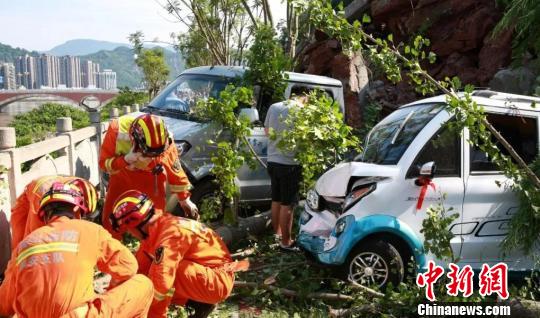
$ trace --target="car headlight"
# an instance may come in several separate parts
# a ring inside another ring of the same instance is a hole
[[[335,230],[336,235],[338,235],[342,233],[345,229],[346,225],[346,221],[344,217],[343,219],[341,219],[336,223]]]
[[[310,189],[307,194],[306,197],[306,201],[310,209],[317,211],[319,210],[319,196],[317,192],[313,189]]]
[[[300,223],[301,225],[305,225],[312,217],[313,216],[308,213],[309,212],[303,211],[300,216]]]
[[[188,141],[182,140],[176,140],[175,142],[178,152],[179,156],[181,156],[186,153],[190,150],[192,146],[191,145]]]
[[[372,184],[370,185],[365,185],[367,186],[357,188],[351,191],[345,198],[343,205],[343,212],[347,211],[347,210],[353,206],[363,198],[373,191],[376,187],[376,184]]]

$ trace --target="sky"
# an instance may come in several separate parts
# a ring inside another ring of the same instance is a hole
[[[185,30],[182,25],[173,21],[165,10],[160,7],[159,2],[164,0],[0,0],[0,43],[31,50],[46,51],[71,39],[90,39],[126,43],[129,34],[139,30],[144,32],[146,40],[158,39],[162,41],[169,41],[171,32],[177,32]],[[285,17],[285,8],[280,0],[270,0],[273,15],[276,22]]]

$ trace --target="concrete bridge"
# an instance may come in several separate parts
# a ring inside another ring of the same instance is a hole
[[[23,90],[0,90],[0,110],[12,103],[27,99],[38,97],[46,97],[50,96],[67,101],[68,102],[83,106],[92,104],[89,108],[98,108],[106,104],[120,93],[118,90],[85,89],[30,89],[26,90],[22,89]]]

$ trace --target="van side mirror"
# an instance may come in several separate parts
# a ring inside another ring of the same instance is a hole
[[[425,177],[432,179],[434,175],[436,170],[436,166],[434,161],[430,161],[432,162],[428,162],[422,165],[421,169],[420,167],[419,175]]]
[[[419,176],[418,178],[415,182],[416,185],[422,185],[423,181],[427,179],[429,180],[433,179],[436,169],[436,165],[434,161],[433,161],[425,163],[421,166],[419,172]]]
[[[259,114],[257,109],[253,108],[243,108],[240,110],[239,117],[245,117],[248,119],[250,123],[253,123],[259,121]]]

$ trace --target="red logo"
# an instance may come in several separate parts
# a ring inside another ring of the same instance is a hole
[[[505,299],[509,298],[507,276],[508,266],[503,263],[499,263],[491,267],[487,264],[483,264],[482,269],[479,275],[479,279],[480,295],[486,296],[497,293],[500,298]],[[460,269],[457,264],[450,263],[447,275],[449,282],[446,286],[447,294],[453,296],[457,296],[459,292],[462,292],[464,297],[468,297],[472,295],[473,291],[473,282],[474,272],[469,264]],[[417,275],[416,282],[419,287],[426,287],[426,298],[431,301],[435,301],[434,285],[437,281],[444,273],[444,268],[436,265],[433,261],[428,261],[428,271]]]
[[[420,274],[417,277],[416,282],[419,287],[426,287],[426,296],[430,301],[434,301],[435,297],[434,293],[433,286],[436,282],[444,273],[443,267],[435,265],[434,261],[428,261],[428,270],[426,273]]]
[[[451,280],[446,286],[448,295],[457,296],[460,291],[462,292],[464,297],[469,297],[473,292],[473,279],[474,273],[471,266],[467,265],[460,270],[458,266],[452,263],[448,266],[450,267],[450,272],[448,272],[447,277]]]
[[[507,280],[507,276],[508,266],[504,263],[499,263],[491,267],[487,264],[483,264],[481,272],[479,276],[480,280],[479,282],[480,290],[480,294],[483,296],[490,295],[493,293],[497,293],[502,299],[506,299],[509,297]]]

